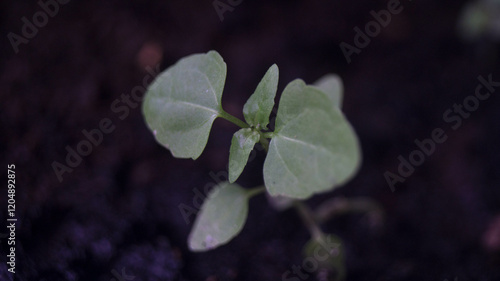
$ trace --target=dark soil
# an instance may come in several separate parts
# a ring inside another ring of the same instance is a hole
[[[186,241],[194,215],[187,224],[178,208],[182,204],[192,206],[197,193],[217,180],[224,180],[231,136],[238,128],[223,120],[216,120],[206,150],[197,161],[174,159],[169,151],[158,145],[145,125],[139,105],[121,102],[121,94],[129,95],[149,74],[145,67],[165,69],[184,56],[215,49],[223,56],[229,68],[222,104],[227,111],[241,117],[241,108],[269,66],[275,63],[280,67],[279,92],[292,79],[301,78],[310,83],[329,71],[339,74],[344,80],[345,92],[344,111],[360,138],[364,155],[362,169],[350,183],[327,194],[318,195],[307,202],[313,207],[324,200],[337,196],[350,198],[369,197],[380,203],[385,212],[384,224],[374,229],[362,213],[335,218],[324,226],[324,230],[342,237],[346,253],[347,280],[460,280],[500,280],[500,124],[500,87],[454,130],[442,117],[445,112],[475,92],[479,75],[500,81],[499,45],[486,37],[469,43],[462,41],[457,32],[457,20],[466,1],[402,1],[403,12],[392,16],[390,23],[348,64],[339,46],[342,41],[353,45],[356,26],[362,28],[373,19],[369,12],[385,9],[389,1],[244,1],[220,20],[212,1],[74,1],[59,5],[59,11],[25,43],[19,44],[17,54],[7,38],[10,32],[21,35],[25,16],[30,22],[41,7],[34,1],[2,1],[0,11],[1,26],[0,133],[2,174],[6,180],[7,164],[16,165],[16,275],[6,272],[7,239],[1,235],[0,280],[282,280],[283,273],[302,263],[301,248],[308,239],[308,232],[293,210],[276,212],[262,196],[252,199],[248,221],[242,233],[227,245],[203,254],[188,252]],[[384,177],[386,170],[397,174],[399,154],[406,158],[416,147],[414,141],[430,138],[435,128],[443,128],[448,138],[402,183],[397,183],[393,193]],[[82,131],[97,130],[106,117],[116,129],[103,135],[102,142],[59,180],[53,169],[54,161],[66,164],[67,148],[74,150],[85,137]],[[262,153],[244,171],[239,183],[246,188],[262,184]],[[0,194],[0,218],[3,224],[7,218],[7,187],[3,183]],[[308,280],[317,280],[313,273]]]

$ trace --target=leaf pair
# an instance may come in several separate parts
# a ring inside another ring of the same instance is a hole
[[[357,170],[360,160],[360,153],[358,141],[354,132],[340,110],[342,86],[338,77],[331,75],[317,81],[316,86],[308,86],[301,80],[295,80],[288,84],[282,94],[276,118],[275,131],[270,135],[269,131],[265,136],[272,136],[269,146],[269,151],[264,164],[264,179],[268,192],[273,196],[280,195],[293,198],[306,198],[315,193],[326,191],[347,181]],[[222,109],[221,98],[226,76],[226,64],[217,52],[211,51],[206,54],[197,54],[184,58],[161,74],[151,86],[146,94],[143,109],[146,121],[159,143],[168,148],[176,158],[198,158],[206,145],[213,121],[219,117],[228,119],[229,114]],[[262,141],[274,103],[278,81],[278,68],[274,64],[266,73],[253,94],[245,104],[243,111],[248,128],[243,128],[234,134],[231,144],[229,164],[229,179],[232,183],[238,178],[247,163],[249,155],[257,142]]]
[[[189,238],[189,245],[192,250],[199,251],[208,250],[226,243],[242,230],[248,211],[248,201],[257,191],[244,189],[233,183],[241,174],[256,143],[268,143],[264,138],[271,138],[264,166],[264,180],[269,195],[304,199],[315,193],[326,191],[343,183],[353,175],[359,165],[360,159],[359,145],[355,133],[341,112],[342,84],[336,75],[328,75],[321,79],[313,86],[308,86],[301,80],[295,80],[288,84],[282,94],[277,113],[274,132],[268,132],[269,117],[274,105],[279,73],[276,64],[270,67],[243,108],[246,124],[225,112],[220,104],[226,76],[226,64],[217,52],[211,51],[206,54],[197,54],[184,58],[158,76],[146,93],[143,110],[147,124],[158,142],[170,150],[175,157],[197,159],[205,148],[214,119],[221,117],[240,125],[242,129],[235,133],[231,142],[229,165],[229,183],[222,183],[215,188],[204,203]]]
[[[243,110],[245,120],[252,128],[242,128],[234,134],[231,143],[228,170],[230,183],[235,182],[242,172],[247,163],[249,156],[255,145],[260,139],[260,130],[266,130],[269,123],[269,118],[274,105],[274,100],[277,89],[279,73],[278,67],[274,64],[268,70],[254,92],[245,104]]]

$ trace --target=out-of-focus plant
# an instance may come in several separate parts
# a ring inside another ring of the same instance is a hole
[[[247,218],[249,198],[266,191],[274,206],[281,210],[290,207],[296,208],[312,236],[303,251],[306,256],[315,253],[318,245],[331,245],[333,241],[340,241],[334,235],[323,233],[319,225],[333,216],[348,211],[365,211],[370,210],[379,215],[380,209],[369,200],[340,200],[326,203],[313,211],[300,201],[315,194],[329,191],[344,184],[355,175],[360,165],[361,153],[357,136],[341,110],[343,84],[338,76],[331,74],[320,79],[313,85],[308,85],[299,79],[292,81],[285,87],[280,100],[273,131],[268,128],[278,84],[278,67],[274,65],[270,67],[242,109],[245,122],[229,114],[222,108],[221,99],[226,77],[226,64],[217,52],[211,51],[205,54],[195,54],[182,59],[159,75],[147,91],[143,105],[143,112],[148,126],[159,143],[170,150],[174,157],[198,159],[205,147],[215,118],[223,118],[241,127],[233,136],[229,152],[229,182],[221,183],[212,190],[203,205],[188,239],[189,248],[193,251],[207,251],[227,243],[241,231]],[[267,153],[263,168],[264,185],[252,188],[244,188],[235,183],[245,167],[251,152],[256,144],[260,144]],[[339,280],[345,275],[341,248],[337,247],[329,252],[329,258],[319,264],[319,269],[336,271]]]
[[[462,11],[459,21],[459,32],[464,39],[474,41],[485,37],[491,40],[497,41],[500,40],[500,0],[477,0],[466,5]]]

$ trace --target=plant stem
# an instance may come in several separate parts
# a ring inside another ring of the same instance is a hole
[[[365,212],[370,214],[374,217],[382,219],[383,215],[383,212],[381,207],[374,201],[372,199],[366,198],[349,199],[341,197],[337,197],[326,201],[316,208],[314,217],[317,222],[322,223],[333,218],[333,217],[348,213]]]
[[[261,132],[259,132],[260,134],[260,139],[259,141],[261,145],[262,145],[266,152],[268,151],[269,145],[269,141],[265,138]]]
[[[228,113],[223,110],[222,110],[219,116],[242,128],[247,128],[250,126],[244,122],[236,117]]]
[[[274,137],[275,132],[274,134],[274,132],[261,132],[261,136],[264,138],[270,138]]]
[[[300,201],[297,200],[294,202],[294,206],[297,211],[308,229],[313,239],[318,240],[318,241],[324,238],[324,234],[316,222],[313,215],[311,211],[305,204]]]
[[[261,185],[263,186],[258,186],[254,188],[252,188],[247,191],[248,193],[248,197],[250,198],[261,193],[265,191],[265,186]]]

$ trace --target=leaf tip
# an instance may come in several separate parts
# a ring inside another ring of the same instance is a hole
[[[220,54],[215,50],[211,50],[207,52],[207,54],[212,55],[212,54],[215,55],[219,55],[220,57]]]
[[[220,244],[216,239],[209,234],[206,234],[204,239],[200,241],[194,239],[190,236],[188,240],[188,246],[191,251],[196,252],[202,252],[214,249],[215,248]]]

